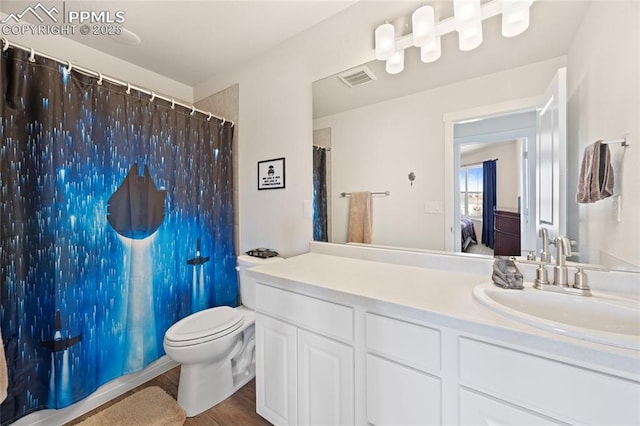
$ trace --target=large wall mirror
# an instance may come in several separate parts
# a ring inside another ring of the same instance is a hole
[[[323,238],[333,243],[347,243],[350,193],[365,191],[372,192],[372,244],[387,246],[493,255],[493,249],[483,246],[481,205],[483,190],[480,177],[484,161],[495,160],[497,201],[495,209],[513,213],[519,219],[521,252],[540,251],[539,227],[546,221],[555,220],[549,229],[567,235],[576,242],[571,260],[600,264],[614,269],[639,270],[640,260],[640,193],[630,164],[639,158],[635,138],[638,133],[640,57],[640,35],[636,25],[640,10],[636,2],[563,1],[537,0],[531,8],[531,25],[525,33],[513,38],[501,37],[499,16],[483,21],[484,42],[470,53],[458,50],[456,33],[442,36],[442,58],[431,64],[421,63],[417,48],[406,49],[404,71],[394,75],[386,74],[384,62],[372,61],[314,82],[314,150],[323,154],[314,156],[314,162],[323,161],[326,215]],[[584,147],[600,139],[613,141],[609,146],[616,177],[616,196],[591,204],[578,204],[575,199]],[[559,152],[555,141],[545,141],[539,118],[550,107],[545,94],[560,71],[566,74],[566,117],[560,117],[566,133],[566,147]],[[477,243],[465,243],[460,219],[470,219]],[[453,15],[451,1],[431,2],[443,18]],[[554,190],[539,190],[542,184]],[[623,137],[628,146],[617,142]]]

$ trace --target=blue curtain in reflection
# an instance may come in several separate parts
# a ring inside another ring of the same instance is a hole
[[[483,217],[482,240],[483,244],[493,249],[494,247],[494,212],[496,205],[496,160],[483,161]]]
[[[11,47],[0,56],[0,269],[0,322],[9,373],[9,395],[0,407],[1,424],[7,424],[31,412],[46,408],[62,408],[82,399],[106,382],[144,367],[164,354],[162,343],[165,330],[185,315],[215,305],[237,306],[237,285],[233,231],[232,126],[165,102],[105,81],[99,84],[94,77],[71,71],[61,64],[38,56],[31,63],[28,52]]]
[[[313,237],[314,241],[328,241],[327,208],[327,183],[326,160],[326,148],[313,146],[313,205],[314,209],[313,218]]]

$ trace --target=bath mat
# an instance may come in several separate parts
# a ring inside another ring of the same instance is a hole
[[[77,425],[88,426],[100,426],[104,425],[115,426],[147,425],[151,426],[164,425],[168,426],[183,425],[186,418],[185,412],[170,395],[160,388],[156,386],[151,386],[143,389],[86,419]]]

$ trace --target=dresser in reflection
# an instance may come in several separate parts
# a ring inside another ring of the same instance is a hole
[[[494,212],[494,256],[517,256],[521,255],[521,241],[520,218],[520,213],[513,211],[496,209]]]

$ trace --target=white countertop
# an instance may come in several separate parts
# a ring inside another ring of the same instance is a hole
[[[473,298],[472,289],[477,284],[491,282],[491,276],[437,269],[420,266],[411,266],[310,252],[278,262],[251,268],[248,272],[258,279],[287,290],[291,290],[343,304],[357,304],[370,308],[383,306],[407,317],[444,327],[482,335],[486,337],[515,343],[533,349],[551,353],[568,360],[595,364],[612,372],[640,380],[640,351],[609,346],[564,336],[526,325],[502,316],[483,306]]]

